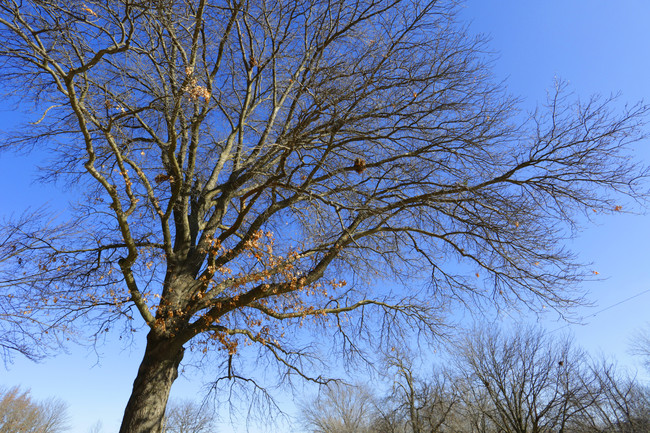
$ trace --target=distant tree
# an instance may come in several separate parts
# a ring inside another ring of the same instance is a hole
[[[612,363],[605,360],[593,363],[591,370],[595,380],[592,384],[591,391],[594,398],[595,404],[591,405],[586,413],[580,413],[573,424],[573,428],[576,433],[644,433],[650,431],[650,390],[642,385],[636,379],[618,371]]]
[[[103,423],[100,421],[98,421],[90,427],[88,431],[88,433],[102,433],[103,429]]]
[[[302,422],[307,431],[314,433],[369,433],[373,432],[372,426],[375,415],[374,397],[364,386],[355,386],[338,383],[333,383],[323,388],[323,392],[316,398],[302,407]]]
[[[163,433],[216,433],[215,420],[216,416],[215,412],[191,400],[187,400],[175,401],[173,399],[167,407],[163,429]]]
[[[568,339],[548,336],[542,329],[527,327],[506,333],[496,328],[477,331],[459,344],[454,354],[457,358],[432,375],[417,378],[411,357],[396,351],[390,353],[384,374],[393,387],[385,396],[371,395],[364,388],[339,386],[329,388],[303,409],[303,420],[308,431],[315,433],[339,433],[358,432],[381,433],[647,433],[650,429],[650,392],[635,379],[619,372],[611,362],[604,360],[594,361]]]
[[[161,432],[168,396],[187,348],[222,359],[224,383],[257,379],[264,369],[240,369],[245,357],[278,366],[282,380],[295,376],[326,383],[319,358],[333,342],[342,357],[402,344],[409,329],[433,337],[450,306],[486,301],[566,308],[581,298],[574,285],[591,275],[563,245],[583,214],[618,212],[624,197],[644,198],[645,171],[628,158],[627,146],[639,139],[647,108],[636,105],[613,114],[611,100],[595,98],[572,104],[559,84],[544,107],[527,117],[492,79],[485,64],[483,40],[469,36],[454,17],[456,0],[149,0],[4,0],[0,2],[0,83],[5,100],[33,104],[40,112],[2,141],[2,148],[47,152],[52,157],[42,169],[43,179],[70,184],[78,200],[56,221],[33,218],[27,227],[9,221],[4,227],[17,234],[3,246],[10,256],[0,264],[3,308],[55,326],[47,336],[68,330],[102,333],[119,324],[128,332],[144,323],[148,340],[119,431],[123,433]],[[377,277],[396,284],[373,284]],[[301,332],[302,324],[317,333]]]
[[[569,431],[575,419],[586,414],[596,405],[599,395],[593,392],[595,380],[591,374],[586,354],[573,346],[570,340],[553,338],[538,328],[523,328],[509,334],[494,328],[489,328],[476,331],[461,343],[457,353],[458,370],[461,378],[459,385],[463,387],[467,410],[480,412],[480,416],[473,416],[477,419],[487,418],[488,431],[515,433],[539,433]]]
[[[450,425],[450,432],[461,433],[502,433],[497,429],[497,425],[492,419],[494,412],[494,407],[486,391],[473,389],[466,386],[467,383],[463,381],[458,381],[453,383],[455,388],[456,387],[460,402],[455,406],[453,416]]]
[[[386,361],[386,376],[392,380],[392,391],[377,406],[373,431],[380,433],[396,432],[411,433],[425,433],[433,432],[440,433],[454,430],[448,426],[456,412],[456,406],[459,402],[454,384],[450,382],[447,370],[436,372],[423,377],[418,377],[414,371],[412,360],[404,351],[391,351]]]
[[[646,368],[650,371],[650,323],[645,328],[638,330],[632,339],[631,344],[631,351],[634,355],[638,355],[642,360]]]
[[[301,416],[303,424],[307,431],[318,433],[419,433],[455,431],[445,424],[455,415],[456,398],[453,385],[447,379],[444,374],[430,375],[423,379],[416,377],[412,363],[404,352],[391,352],[385,362],[385,377],[392,387],[388,394],[383,396],[370,392],[367,386],[352,386],[336,383],[324,388],[317,398],[303,406]]]
[[[18,387],[7,389],[0,389],[0,433],[56,433],[63,432],[68,430],[68,424],[67,405],[63,402],[56,399],[52,399],[41,402],[37,402],[32,399],[28,391],[20,391]]]

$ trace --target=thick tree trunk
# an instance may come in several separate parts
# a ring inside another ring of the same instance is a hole
[[[163,419],[171,387],[178,374],[178,367],[183,357],[184,349],[165,340],[157,340],[150,331],[147,339],[147,343],[143,359],[133,385],[132,393],[126,407],[119,433],[158,433],[162,431]]]

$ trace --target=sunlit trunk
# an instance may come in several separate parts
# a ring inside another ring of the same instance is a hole
[[[147,343],[143,359],[141,363],[133,385],[133,389],[125,410],[119,433],[161,433],[165,411],[171,387],[178,374],[178,367],[183,357],[184,350],[166,340],[159,340],[150,333],[147,338]]]

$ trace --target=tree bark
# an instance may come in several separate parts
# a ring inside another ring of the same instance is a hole
[[[133,387],[132,393],[126,407],[119,433],[161,433],[165,411],[172,384],[178,375],[178,367],[183,357],[184,349],[172,341],[159,339],[151,331],[148,335],[144,356],[139,368]]]

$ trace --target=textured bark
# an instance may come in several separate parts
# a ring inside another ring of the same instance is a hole
[[[151,332],[148,337],[144,356],[135,379],[131,396],[127,404],[119,433],[158,433],[162,431],[163,420],[171,387],[178,374],[178,367],[183,357],[184,349],[173,344],[167,340],[157,340]]]

